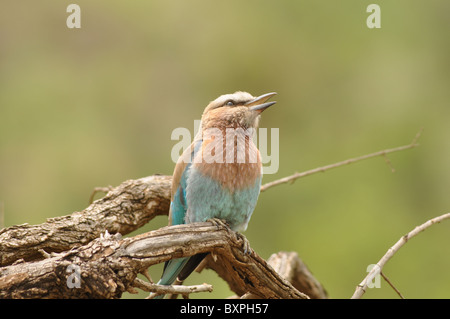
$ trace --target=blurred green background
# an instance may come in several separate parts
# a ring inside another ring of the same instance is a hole
[[[123,181],[158,173],[171,175],[174,165],[169,155],[176,142],[170,139],[173,128],[184,127],[191,129],[206,105],[221,94],[244,90],[256,95],[276,91],[278,104],[262,115],[261,127],[280,129],[280,168],[276,174],[264,176],[264,182],[367,153],[410,143],[420,128],[424,127],[420,147],[388,156],[397,171],[393,174],[382,158],[377,158],[301,179],[290,185],[282,185],[262,193],[246,234],[255,252],[266,258],[278,251],[296,251],[327,290],[331,298],[348,298],[365,275],[367,266],[375,262],[403,235],[426,220],[450,211],[450,18],[450,2],[444,0],[422,1],[377,1],[381,8],[381,29],[369,29],[366,25],[368,1],[355,0],[335,1],[210,1],[202,0],[94,1],[78,0],[81,10],[81,29],[68,29],[66,8],[72,2],[43,0],[3,0],[0,4],[0,200],[4,208],[4,226],[25,223],[38,224],[50,217],[65,215],[86,208],[91,191],[97,186],[118,185]],[[450,254],[449,241],[450,221],[430,228],[403,247],[383,270],[406,298],[450,298]],[[211,270],[191,276],[187,284],[207,282],[214,284],[215,292],[191,297],[222,298],[233,294]],[[397,298],[395,292],[382,280],[381,288],[368,290],[364,298]],[[166,225],[167,219],[161,216],[138,231],[142,232]],[[162,267],[151,268],[153,279],[158,280]]]

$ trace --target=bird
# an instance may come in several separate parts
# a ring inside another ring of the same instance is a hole
[[[222,95],[208,104],[204,110],[201,118],[199,130],[190,146],[182,154],[175,165],[171,188],[171,200],[169,214],[169,225],[176,225],[207,221],[213,218],[223,220],[235,232],[245,231],[256,205],[260,191],[262,176],[262,163],[259,151],[253,141],[252,137],[258,126],[261,113],[277,102],[266,102],[277,93],[273,92],[254,97],[248,92],[238,91],[234,93]],[[157,285],[171,285],[177,280],[182,283],[198,265],[208,253],[197,255],[169,260],[165,263],[163,273]],[[160,294],[153,298],[160,299],[165,296]]]

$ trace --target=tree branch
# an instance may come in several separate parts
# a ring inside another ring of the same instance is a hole
[[[81,212],[76,212],[70,215],[48,219],[45,223],[38,225],[31,225],[25,224],[8,227],[0,230],[0,266],[8,265],[20,259],[27,261],[42,259],[41,250],[48,253],[65,251],[77,246],[86,244],[99,236],[107,230],[111,233],[127,234],[141,227],[156,216],[168,214],[170,202],[170,194],[171,176],[154,176],[126,181],[119,186],[113,189],[104,197],[96,201]]]
[[[309,270],[305,263],[301,260],[296,252],[279,252],[279,253],[271,255],[267,262],[278,273],[284,278],[291,282],[293,286],[313,299],[324,299],[328,298],[327,292],[324,288],[312,274]]]
[[[328,298],[326,291],[318,281],[313,276],[295,252],[280,252],[270,256],[266,263],[277,273],[289,282],[299,291],[300,291],[310,298],[317,299],[324,299]],[[228,265],[224,265],[224,261],[215,256],[208,256],[200,266],[198,271],[202,271],[204,267],[214,270],[222,279],[228,283],[231,290],[238,295],[232,298],[256,299],[262,297],[247,290],[247,287],[242,285],[239,281],[236,281],[234,271],[229,269]]]
[[[213,292],[213,286],[205,283],[200,285],[185,286],[181,285],[172,285],[168,286],[164,285],[160,285],[146,282],[136,277],[132,285],[135,287],[145,291],[155,293],[154,296],[160,295],[171,294],[180,294],[185,297],[192,293],[209,292]]]
[[[386,149],[376,152],[349,159],[339,162],[324,166],[313,169],[303,172],[294,174],[262,185],[261,192],[278,185],[286,183],[293,182],[297,179],[311,175],[317,173],[324,172],[328,170],[350,164],[367,159],[380,156],[384,157],[391,170],[394,171],[387,157],[387,154],[401,151],[417,147],[418,146],[417,142],[423,130],[421,129],[410,144],[389,149]]]
[[[373,279],[377,275],[381,272],[384,266],[407,241],[433,225],[442,221],[446,219],[450,219],[450,213],[447,213],[429,220],[421,225],[416,227],[411,231],[402,237],[395,243],[372,269],[363,280],[357,287],[351,299],[360,299],[365,292],[369,284]]]
[[[148,267],[171,259],[189,256],[209,251],[216,256],[219,262],[233,273],[231,277],[233,281],[238,281],[244,290],[262,298],[308,298],[305,294],[301,293],[277,273],[262,259],[250,249],[250,253],[244,251],[246,244],[241,235],[237,235],[222,223],[213,220],[207,222],[165,227],[130,238],[120,239],[119,235],[110,235],[102,236],[87,244],[39,261],[20,263],[0,268],[0,298],[119,298],[123,292],[140,285],[135,282],[137,274],[145,272]],[[74,277],[78,280],[79,288],[74,287],[74,281]],[[78,272],[70,271],[78,268]]]

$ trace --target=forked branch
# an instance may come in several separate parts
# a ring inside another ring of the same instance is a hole
[[[387,262],[394,256],[396,252],[412,238],[433,225],[439,223],[444,220],[450,219],[450,213],[447,213],[429,220],[421,225],[416,227],[411,231],[405,235],[400,238],[386,253],[378,262],[367,275],[363,280],[357,287],[351,299],[358,299],[362,297],[366,290],[368,286],[376,276],[380,273]]]
[[[34,262],[23,262],[0,268],[0,298],[119,298],[123,292],[128,291],[134,287],[151,287],[151,285],[144,285],[135,279],[138,273],[145,273],[148,267],[171,259],[190,256],[200,253],[210,252],[219,258],[222,267],[232,270],[230,280],[239,284],[244,290],[261,298],[308,298],[280,275],[252,250],[245,251],[245,243],[242,236],[238,236],[223,223],[212,220],[207,222],[165,227],[129,238],[122,239],[117,235],[107,235],[97,239],[86,245]]]

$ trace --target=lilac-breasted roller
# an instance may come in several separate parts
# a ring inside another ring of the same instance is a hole
[[[214,218],[225,220],[233,231],[245,231],[258,199],[262,177],[262,165],[259,151],[254,143],[252,138],[254,131],[257,128],[261,112],[277,102],[265,102],[277,93],[268,93],[255,98],[250,93],[238,91],[232,94],[223,95],[213,101],[205,108],[201,120],[200,128],[190,148],[186,149],[180,157],[174,169],[171,192],[171,202],[169,216],[169,225],[174,225],[204,221]],[[191,273],[206,254],[200,254],[195,256],[175,259],[166,262],[162,277],[158,283],[162,285],[172,285],[177,278],[182,281]]]

